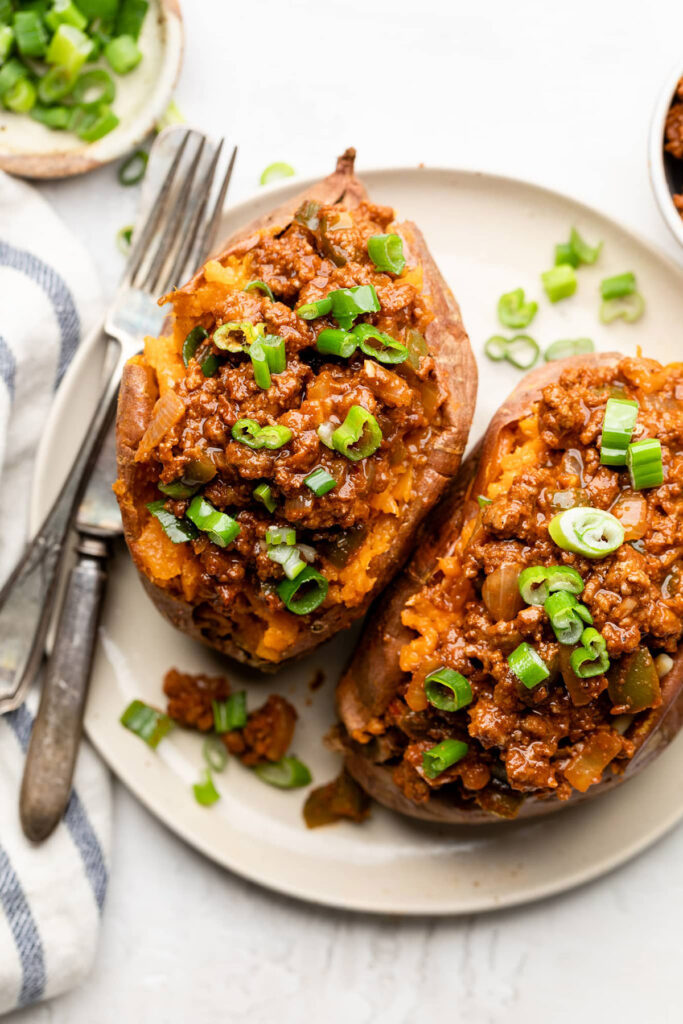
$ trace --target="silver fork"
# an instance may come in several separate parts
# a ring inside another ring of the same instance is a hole
[[[198,132],[176,127],[163,132],[152,149],[151,169],[156,146],[167,145],[172,136],[178,136],[177,148],[144,223],[136,231],[127,267],[103,324],[102,341],[113,338],[114,354],[85,437],[60,492],[40,528],[0,593],[0,715],[14,709],[23,702],[27,689],[39,668],[56,596],[65,543],[78,506],[110,422],[125,362],[140,350],[144,336],[159,334],[164,315],[155,298],[189,276],[213,242],[237,153],[235,146],[213,202],[210,198],[223,148],[223,139],[211,154],[208,140]]]

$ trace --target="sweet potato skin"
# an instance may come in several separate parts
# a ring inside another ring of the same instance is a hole
[[[458,804],[442,793],[434,792],[424,805],[410,801],[392,780],[392,768],[372,761],[372,745],[354,741],[350,734],[355,731],[372,731],[372,721],[385,711],[403,678],[398,662],[400,650],[413,634],[401,621],[401,613],[408,599],[421,588],[436,567],[437,559],[458,534],[476,493],[485,493],[488,477],[495,465],[502,430],[530,413],[543,388],[572,365],[610,365],[619,362],[619,354],[605,353],[544,364],[527,375],[498,410],[479,446],[463,464],[446,497],[422,525],[417,554],[382,597],[381,606],[370,612],[368,623],[336,692],[337,712],[348,734],[342,740],[347,770],[374,799],[397,812],[420,819],[458,825],[489,824],[508,820],[473,805]],[[546,815],[605,793],[638,773],[658,755],[678,733],[683,723],[683,647],[678,648],[671,671],[662,679],[662,704],[646,716],[633,737],[637,749],[622,774],[611,774],[582,794],[575,791],[568,801],[526,796],[514,820]]]
[[[421,263],[423,274],[423,292],[429,299],[435,317],[425,333],[430,352],[434,358],[439,386],[445,395],[444,414],[446,425],[430,454],[429,464],[414,475],[413,498],[404,515],[391,550],[376,556],[368,568],[377,581],[363,603],[351,609],[335,604],[314,622],[315,629],[302,633],[300,640],[284,651],[283,662],[303,656],[363,615],[372,601],[408,558],[418,525],[438,499],[458,469],[467,439],[476,397],[477,369],[457,303],[432,259],[422,235],[414,224],[407,222],[398,226],[405,238],[408,257]],[[237,660],[265,671],[275,671],[282,662],[272,662],[256,655],[252,639],[216,627],[215,621],[207,622],[192,600],[173,594],[150,579],[135,549],[144,522],[138,510],[155,496],[149,490],[144,468],[134,462],[135,447],[153,413],[155,378],[150,368],[134,361],[124,368],[117,418],[119,490],[125,537],[145,587],[158,610],[179,630]],[[355,150],[349,149],[339,159],[334,173],[261,219],[252,222],[229,239],[216,259],[244,255],[257,244],[263,232],[277,233],[286,229],[302,202],[339,203],[352,210],[368,197],[365,188],[354,172]],[[180,291],[192,293],[204,278],[203,268]],[[122,495],[141,495],[134,503]]]

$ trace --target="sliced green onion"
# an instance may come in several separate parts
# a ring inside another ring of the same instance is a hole
[[[48,41],[48,35],[38,12],[33,9],[14,12],[13,26],[17,48],[24,57],[42,57],[46,53]]]
[[[579,266],[579,259],[572,246],[571,243],[560,243],[555,246],[555,256],[554,265],[557,266],[567,264],[575,268]]]
[[[477,502],[480,509],[483,509],[492,503],[492,499],[482,495],[477,495]]]
[[[269,370],[273,373],[282,373],[286,368],[286,358],[285,339],[278,335],[266,334],[260,341],[268,363]]]
[[[89,21],[95,19],[102,19],[109,20],[115,18],[119,7],[119,0],[78,0],[78,4],[79,8]]]
[[[616,298],[621,298],[633,294],[636,290],[636,280],[635,276],[631,271],[608,278],[603,279],[600,286],[601,296],[604,300],[608,300]]]
[[[492,336],[485,342],[484,349],[485,354],[493,361],[499,361],[506,360],[519,369],[528,369],[535,364],[539,353],[539,345],[528,335],[522,334],[509,339],[499,335]]]
[[[245,346],[251,345],[262,338],[263,332],[263,325],[255,325],[248,321],[240,321],[238,322],[227,322],[219,326],[213,333],[212,340],[219,349],[233,353],[245,351]],[[243,340],[238,340],[232,335],[239,335],[243,335]]]
[[[493,361],[502,361],[506,358],[506,354],[508,343],[508,339],[499,335],[494,335],[487,339],[484,345],[484,351],[487,357]]]
[[[51,104],[67,95],[73,87],[74,81],[73,75],[65,69],[61,67],[52,67],[40,79],[38,83],[38,96],[41,102],[45,104]]]
[[[329,296],[311,303],[304,304],[297,308],[296,312],[298,316],[306,320],[312,320],[329,314],[332,309],[332,300]]]
[[[35,120],[43,124],[49,128],[57,130],[62,130],[67,128],[69,122],[70,112],[68,108],[64,106],[43,106],[37,103],[30,109],[30,116]],[[124,249],[122,246],[123,232],[128,231],[132,236],[132,227],[120,229],[117,235],[117,243],[126,256],[130,247],[130,239],[126,244]]]
[[[70,0],[54,0],[51,10],[46,13],[44,17],[45,22],[52,31],[56,31],[60,24],[69,24],[83,31],[87,26],[87,19],[74,3]]]
[[[79,74],[73,87],[72,93],[75,103],[89,109],[95,109],[102,104],[110,104],[114,100],[116,93],[116,87],[110,75],[104,69],[96,69]]]
[[[333,435],[338,423],[328,421],[318,426],[316,432],[321,442],[328,448],[334,450]]]
[[[263,504],[270,513],[273,513],[276,507],[276,503],[272,495],[271,487],[268,484],[262,483],[255,488],[253,492],[254,497]]]
[[[161,483],[158,484],[158,490],[172,499],[184,499],[193,496],[199,485],[188,485],[180,479],[165,484]]]
[[[370,285],[361,285],[353,287],[336,290],[329,293],[328,298],[331,302],[331,309],[332,315],[342,329],[348,331],[357,317],[365,313],[378,312],[381,307],[374,286]]]
[[[363,323],[352,328],[351,333],[358,341],[362,352],[384,364],[398,364],[404,362],[408,357],[408,348],[400,342],[369,324]]]
[[[331,490],[336,487],[337,481],[322,467],[318,467],[304,478],[304,482],[313,492],[317,496],[322,496]]]
[[[371,455],[379,449],[382,439],[382,432],[374,416],[363,407],[358,405],[352,405],[343,423],[332,434],[333,448],[352,461],[358,461]]]
[[[215,787],[210,772],[207,768],[203,774],[201,781],[193,785],[193,791],[197,803],[203,806],[211,806],[221,798]]]
[[[639,406],[637,401],[609,398],[606,405],[600,444],[601,450],[600,463],[610,465],[624,465],[626,461],[626,454],[635,425]]]
[[[463,758],[468,752],[468,744],[462,741],[451,739],[446,739],[423,753],[423,771],[428,778],[433,779]]]
[[[12,50],[14,43],[14,32],[10,25],[2,24],[4,25],[0,25],[0,64],[3,64],[9,56]]]
[[[207,379],[213,376],[218,368],[219,362],[215,354],[210,353],[201,360],[200,365],[203,374]]]
[[[549,532],[553,541],[561,548],[589,558],[601,558],[615,551],[624,541],[624,528],[618,519],[608,511],[587,507],[575,507],[566,510],[553,517],[549,525]]]
[[[5,94],[14,87],[16,83],[27,77],[27,70],[24,64],[16,58],[10,58],[0,69],[0,98],[4,99]]]
[[[570,656],[570,666],[574,673],[581,679],[590,678],[607,672],[610,664],[606,649],[606,643],[604,638],[595,628],[589,627],[584,629],[581,638],[581,646],[572,652]]]
[[[629,472],[633,489],[638,490],[661,485],[663,481],[663,466],[661,444],[658,439],[650,438],[645,439],[629,444],[626,454],[626,462]]]
[[[207,766],[210,771],[221,772],[225,769],[228,759],[227,751],[224,744],[216,737],[207,737],[202,746],[202,753]]]
[[[541,278],[544,289],[550,301],[554,303],[575,294],[577,284],[577,278],[574,268],[567,264],[563,264],[541,274]]]
[[[262,427],[258,436],[261,443],[259,447],[264,447],[270,450],[275,450],[281,447],[290,441],[293,435],[291,429],[283,425],[269,425]]]
[[[569,340],[559,340],[551,344],[546,350],[544,354],[544,358],[546,362],[560,360],[581,354],[585,354],[593,352],[595,347],[593,341],[588,338],[580,338]]]
[[[259,180],[261,185],[265,185],[289,177],[294,176],[296,172],[290,165],[284,162],[274,162],[266,167],[262,173]]]
[[[231,430],[231,434],[233,439],[248,446],[254,450],[258,450],[264,446],[260,436],[261,432],[261,427],[256,420],[244,418],[236,421]]]
[[[550,671],[545,663],[533,647],[524,641],[509,655],[507,660],[510,667],[513,672],[526,688],[531,689],[549,677]]]
[[[266,548],[268,558],[277,563],[280,564],[288,580],[295,580],[302,572],[306,568],[306,564],[301,557],[300,551],[297,546],[292,547],[287,544],[281,544]]]
[[[403,253],[403,242],[399,235],[392,233],[390,234],[376,235],[369,237],[367,245],[368,253],[377,270],[401,275],[406,263]]]
[[[86,113],[86,119],[76,129],[76,133],[81,140],[88,142],[97,141],[115,129],[119,123],[118,117],[106,106],[102,106],[95,112],[86,111],[83,107],[75,108]]]
[[[123,35],[130,36],[137,41],[149,6],[148,0],[122,0],[115,25],[115,34],[119,36]]]
[[[267,527],[265,537],[267,545],[281,545],[281,544],[293,546],[296,542],[296,533],[295,529],[288,527]]]
[[[277,588],[278,594],[289,611],[301,615],[307,614],[317,609],[324,601],[327,595],[329,585],[327,579],[311,567],[307,567],[293,580],[282,581]]]
[[[266,390],[270,388],[271,384],[271,375],[267,356],[261,340],[257,340],[249,346],[249,354],[252,364],[255,381],[260,388]]]
[[[13,5],[12,0],[0,0],[0,23],[5,23],[11,21],[13,16]]]
[[[442,667],[426,676],[424,685],[425,693],[429,703],[441,710],[454,713],[472,702],[472,691],[469,681],[460,673],[450,668]]]
[[[162,115],[155,123],[155,130],[159,133],[166,128],[179,124],[185,123],[186,119],[180,111],[175,100],[171,100],[168,106]]]
[[[562,644],[569,645],[578,642],[582,634],[585,623],[592,624],[592,618],[587,608],[578,602],[572,594],[565,591],[560,591],[549,596],[544,604],[544,608],[549,618],[557,640]]]
[[[82,31],[73,25],[61,24],[53,36],[47,49],[46,58],[47,63],[61,67],[74,77],[90,55],[92,43],[89,37]]]
[[[171,512],[167,511],[163,499],[147,503],[146,508],[160,523],[164,532],[174,544],[183,543],[197,538],[197,531],[192,523],[174,516]]]
[[[141,738],[151,748],[155,750],[159,743],[173,728],[174,724],[169,716],[139,700],[134,700],[129,704],[120,717],[121,724]]]
[[[595,264],[601,252],[603,243],[599,242],[596,246],[592,247],[586,243],[575,228],[571,229],[570,240],[569,244],[573,252],[579,263],[589,265]]]
[[[249,292],[255,290],[260,291],[268,297],[271,301],[275,301],[274,295],[267,283],[260,279],[252,281],[245,287],[244,291]]]
[[[246,691],[238,691],[223,702],[212,701],[212,705],[214,720],[214,730],[220,735],[234,730],[243,728],[247,724]]]
[[[142,54],[134,38],[128,35],[121,35],[115,37],[104,46],[104,55],[113,70],[120,75],[125,75],[134,69],[141,62]]]
[[[255,766],[254,771],[261,781],[278,788],[285,789],[301,788],[309,784],[313,779],[307,766],[294,756],[287,756],[276,762],[266,762]]]
[[[500,322],[506,327],[514,329],[524,328],[530,324],[538,309],[538,305],[535,301],[525,302],[525,289],[520,288],[502,295],[499,300],[497,310]]]
[[[645,300],[638,291],[628,296],[606,300],[601,303],[600,312],[600,318],[603,323],[608,324],[620,318],[629,323],[635,322],[641,318],[645,309]]]
[[[194,497],[186,513],[187,518],[200,530],[205,533],[213,543],[220,547],[226,547],[240,534],[240,526],[232,517],[215,509],[213,505],[200,495]]]
[[[559,592],[567,592],[573,595],[578,595],[583,591],[584,585],[582,578],[575,568],[563,566],[530,566],[521,571],[518,578],[518,587],[523,600],[530,605],[543,605],[551,594]]]
[[[16,113],[28,113],[35,105],[37,97],[37,91],[33,83],[26,78],[22,78],[13,85],[3,96],[3,104],[10,110]]]
[[[316,339],[316,347],[318,351],[324,354],[336,355],[346,359],[351,357],[355,352],[358,344],[358,340],[353,334],[339,329],[330,328],[321,330]]]
[[[145,174],[149,158],[149,154],[144,150],[138,149],[129,156],[120,166],[118,170],[118,178],[120,185],[128,187],[137,184],[142,180]]]
[[[184,341],[182,348],[182,356],[185,366],[188,366],[189,362],[195,355],[201,343],[208,338],[208,331],[203,327],[198,325],[189,332]]]

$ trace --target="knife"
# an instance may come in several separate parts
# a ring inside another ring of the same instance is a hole
[[[77,561],[69,574],[52,651],[47,663],[41,698],[28,749],[20,797],[20,819],[25,836],[37,843],[48,837],[61,818],[69,798],[77,754],[81,738],[83,718],[101,606],[105,588],[110,541],[123,533],[119,509],[112,488],[112,481],[116,479],[115,429],[112,406],[110,426],[76,516],[77,544]]]

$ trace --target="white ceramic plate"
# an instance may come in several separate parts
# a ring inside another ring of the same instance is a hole
[[[316,902],[365,911],[442,914],[480,911],[520,903],[572,887],[619,865],[657,839],[683,815],[683,736],[678,739],[645,773],[601,799],[534,822],[466,828],[431,827],[402,819],[377,806],[362,827],[346,823],[308,832],[301,819],[305,791],[282,792],[269,788],[234,760],[216,781],[223,798],[211,810],[196,805],[190,788],[203,766],[198,735],[177,730],[154,753],[117,723],[121,711],[134,697],[162,705],[161,681],[166,669],[224,671],[236,687],[246,686],[252,708],[276,690],[295,702],[300,714],[293,750],[310,765],[317,785],[338,773],[338,759],[323,748],[322,737],[333,721],[333,687],[355,636],[344,633],[313,657],[270,678],[248,673],[188,640],[162,620],[144,593],[123,544],[113,559],[86,717],[89,737],[118,776],[170,828],[219,863],[266,886]],[[592,336],[600,348],[634,353],[638,344],[658,359],[674,359],[683,319],[683,294],[680,272],[656,251],[598,213],[540,187],[483,174],[416,168],[364,173],[371,196],[419,223],[441,268],[460,301],[480,367],[479,401],[472,436],[476,438],[520,375],[511,366],[490,363],[481,356],[483,341],[498,329],[494,312],[498,295],[520,285],[541,300],[539,273],[551,264],[554,244],[566,239],[573,224],[591,241],[605,240],[599,265],[581,269],[578,294],[554,307],[544,300],[531,330],[543,346],[560,338]],[[93,346],[83,347],[63,385],[40,451],[32,508],[34,526],[48,507],[89,411],[101,361]],[[604,275],[633,269],[648,300],[648,312],[638,325],[598,325],[598,283]],[[226,234],[302,188],[301,181],[269,188],[225,213]],[[326,685],[312,693],[308,685],[319,665],[326,673]]]
[[[130,150],[147,135],[168,106],[181,65],[183,44],[182,22],[177,0],[152,0],[138,41],[144,57],[135,70],[124,76],[112,74],[117,90],[113,108],[120,121],[117,128],[97,142],[86,144],[71,132],[52,130],[25,115],[14,114],[0,106],[0,168],[18,175],[40,178],[66,177],[93,169],[113,160]],[[100,63],[83,68],[100,67]]]

